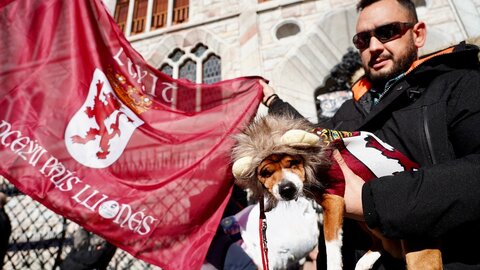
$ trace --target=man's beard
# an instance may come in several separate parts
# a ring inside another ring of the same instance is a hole
[[[375,85],[384,85],[390,80],[394,78],[407,71],[411,66],[416,59],[417,61],[417,49],[412,41],[406,49],[407,53],[399,57],[398,58],[391,69],[386,71],[373,74],[368,70],[370,69],[365,69],[367,78]]]

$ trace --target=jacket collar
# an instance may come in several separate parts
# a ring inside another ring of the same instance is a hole
[[[356,102],[367,92],[371,89],[372,83],[364,76],[358,80],[352,87],[353,97]],[[427,55],[415,61],[406,72],[405,75],[406,75],[417,69],[418,67],[429,60],[433,58],[435,58],[441,55],[449,54],[453,52],[455,48],[455,46],[453,46],[429,55]]]

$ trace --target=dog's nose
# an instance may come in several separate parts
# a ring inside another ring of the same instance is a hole
[[[285,183],[280,185],[279,188],[279,192],[282,198],[286,200],[291,200],[296,198],[297,196],[297,190],[296,186],[292,183],[291,182],[287,182]]]

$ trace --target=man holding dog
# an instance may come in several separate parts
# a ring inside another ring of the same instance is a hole
[[[378,229],[385,237],[401,239],[434,239],[441,251],[444,269],[480,269],[480,67],[477,47],[463,43],[430,55],[418,58],[418,49],[423,46],[426,38],[426,24],[418,20],[414,4],[409,0],[361,0],[358,5],[359,15],[353,42],[360,54],[365,74],[352,88],[354,99],[345,102],[333,118],[327,123],[320,123],[322,127],[348,131],[359,130],[370,131],[421,165],[419,170],[376,179],[367,183],[351,172],[340,155],[334,155],[342,169],[347,183],[345,195],[347,216],[353,220],[364,220],[370,229]],[[365,241],[369,241],[353,222],[347,220],[344,229],[344,269],[354,268],[356,258],[360,257]],[[269,113],[292,113],[300,117],[299,113],[287,103],[281,100],[270,86],[263,82],[264,88],[264,102],[269,108]],[[403,269],[404,262],[383,256],[374,269]]]

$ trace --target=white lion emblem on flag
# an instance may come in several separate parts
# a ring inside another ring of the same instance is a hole
[[[109,166],[120,157],[134,132],[136,128],[145,123],[138,116],[118,99],[113,90],[105,74],[96,68],[91,82],[88,95],[83,105],[74,115],[67,126],[64,137],[68,152],[78,162],[88,167],[95,168],[104,168]]]

